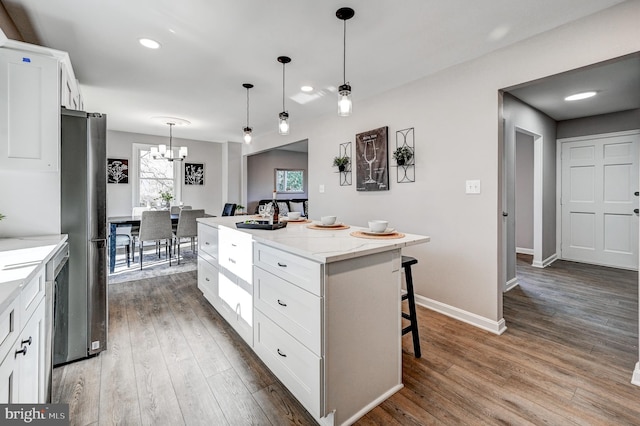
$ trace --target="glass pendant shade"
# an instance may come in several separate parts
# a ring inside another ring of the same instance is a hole
[[[244,131],[244,135],[243,137],[244,141],[246,144],[250,144],[252,139],[252,128],[250,127],[246,127],[242,130]]]
[[[288,135],[289,133],[289,121],[288,123],[289,116],[287,112],[281,112],[279,115],[279,134],[282,135]]]
[[[347,84],[340,86],[339,90],[338,111],[338,116],[349,116],[352,112],[351,87]]]

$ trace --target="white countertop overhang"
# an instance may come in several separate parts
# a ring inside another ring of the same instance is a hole
[[[67,240],[66,234],[15,238],[0,238],[0,313],[19,295],[23,285],[29,282],[46,264]]]
[[[401,228],[397,231],[404,234],[404,238],[384,239],[368,239],[351,236],[351,232],[367,230],[367,228],[352,226],[348,229],[335,230],[331,229],[311,229],[307,227],[312,223],[288,223],[286,227],[278,230],[267,230],[236,228],[236,223],[247,220],[247,216],[230,216],[228,217],[200,218],[198,222],[211,226],[218,227],[223,226],[247,233],[253,236],[254,241],[261,243],[322,263],[329,263],[386,251],[397,249],[430,241],[430,237],[426,236],[404,233]]]

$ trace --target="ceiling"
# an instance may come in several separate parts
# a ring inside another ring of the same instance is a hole
[[[544,112],[552,118],[558,121],[640,108],[640,54],[633,54],[628,56],[564,73],[521,85],[515,88],[505,90],[526,103]],[[594,97],[578,101],[567,102],[563,100],[567,96],[592,90],[598,94]]]
[[[342,84],[343,23],[334,16],[338,8],[346,6],[355,9],[355,17],[347,22],[346,51],[346,78],[353,88],[354,114],[358,114],[358,104],[382,92],[543,32],[622,2],[617,0],[491,0],[480,2],[465,0],[322,0],[187,0],[179,1],[157,0],[2,0],[26,41],[69,52],[88,110],[108,114],[108,129],[166,136],[167,127],[150,119],[154,116],[179,117],[190,121],[192,125],[175,128],[174,137],[218,142],[241,141],[242,129],[246,124],[246,89],[241,85],[248,82],[256,85],[250,92],[250,123],[256,136],[276,130],[283,94],[282,65],[275,60],[279,55],[291,56],[292,62],[286,66],[286,104],[292,127],[297,122],[328,114],[337,114],[336,86]],[[142,37],[154,38],[163,46],[153,51],[140,46],[137,40]],[[310,95],[300,92],[301,85],[311,85],[315,89]]]

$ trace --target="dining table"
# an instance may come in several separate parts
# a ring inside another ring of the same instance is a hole
[[[116,233],[118,226],[140,226],[141,220],[141,216],[133,216],[129,215],[127,216],[116,216],[108,217],[107,221],[109,225],[109,273],[113,273],[115,269],[116,247]],[[179,218],[179,214],[170,214],[172,225],[177,225]],[[205,213],[205,217],[214,217],[216,216]]]

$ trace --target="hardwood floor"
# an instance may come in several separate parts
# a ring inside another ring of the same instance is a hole
[[[420,307],[418,311],[423,358],[414,359],[410,334],[403,337],[403,389],[363,417],[358,425],[491,425],[495,424],[608,425],[640,425],[640,388],[629,383],[638,355],[638,280],[635,272],[558,261],[544,270],[530,267],[526,256],[518,256],[519,285],[504,296],[504,315],[509,329],[500,337]],[[109,350],[96,357],[54,369],[54,402],[69,402],[72,425],[130,424],[178,425],[182,424],[231,425],[315,424],[310,416],[211,307],[197,288],[195,272],[110,285]]]

